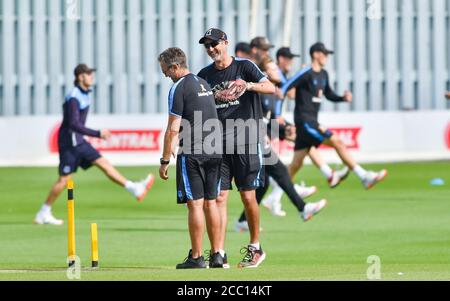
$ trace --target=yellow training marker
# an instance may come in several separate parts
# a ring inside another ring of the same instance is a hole
[[[97,225],[96,223],[92,223],[91,226],[91,252],[92,268],[98,268],[99,259],[98,248],[98,232]]]
[[[69,180],[67,185],[68,193],[68,200],[67,204],[68,212],[68,253],[69,267],[73,267],[75,265],[76,257],[75,233],[75,229],[74,196],[73,192],[74,186],[73,180]]]

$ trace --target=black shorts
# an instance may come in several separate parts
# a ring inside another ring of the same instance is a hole
[[[85,142],[75,147],[70,147],[66,148],[60,147],[59,153],[60,159],[59,172],[60,176],[66,176],[75,173],[80,166],[84,171],[92,167],[94,161],[98,160],[101,156],[99,152],[95,149],[89,143]]]
[[[189,201],[202,199],[209,200],[216,200],[220,192],[220,171],[222,162],[222,158],[217,158],[202,156],[179,155],[177,159],[177,204],[185,204]]]
[[[264,186],[265,179],[264,175],[265,169],[264,170],[263,153],[261,147],[258,147],[258,154],[242,155],[238,154],[232,155],[224,155],[224,157],[221,172],[221,191],[227,191],[232,190],[232,184],[233,178],[239,191],[252,191]]]
[[[312,147],[318,147],[326,140],[332,138],[333,134],[330,130],[326,129],[322,129],[318,123],[314,122],[305,122],[296,124],[296,128],[297,134],[295,146],[295,151],[301,151],[299,150],[309,149]]]

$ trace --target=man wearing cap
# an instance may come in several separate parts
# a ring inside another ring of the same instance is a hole
[[[267,59],[270,59],[270,49],[274,48],[274,47],[266,37],[257,37],[252,40],[250,44],[251,48],[252,56],[253,61],[261,68],[262,66],[260,65],[265,64],[265,63]]]
[[[261,103],[258,93],[271,94],[275,92],[275,88],[255,64],[245,59],[234,58],[229,55],[227,48],[229,44],[227,36],[223,31],[214,28],[207,31],[199,43],[203,44],[208,54],[214,62],[199,72],[199,76],[207,81],[212,88],[222,85],[226,82],[240,80],[247,82],[247,89],[245,94],[235,102],[227,103],[217,103],[218,115],[224,130],[224,148],[226,148],[221,171],[221,193],[217,201],[219,207],[221,219],[221,231],[222,235],[220,252],[226,263],[227,259],[224,251],[227,223],[227,202],[233,179],[239,191],[244,205],[250,228],[250,244],[244,250],[245,256],[238,266],[242,268],[251,268],[258,267],[264,260],[266,256],[261,247],[259,240],[260,221],[259,208],[256,199],[255,190],[263,185],[264,174],[261,131],[257,127],[237,126],[238,121],[259,123],[263,119]]]
[[[277,61],[276,69],[269,73],[269,79],[277,85],[281,87],[288,82],[288,76],[292,69],[294,59],[301,56],[293,53],[289,47],[283,47],[278,50],[276,55]],[[311,147],[308,155],[315,165],[319,168],[326,178],[330,186],[333,188],[337,187],[349,174],[349,169],[346,167],[340,170],[334,170],[324,161],[316,147]],[[280,140],[286,140],[295,142],[296,138],[296,128],[282,117],[283,109],[284,99],[277,99],[273,106],[274,117],[280,122]],[[271,210],[272,215],[284,217],[287,213],[282,210],[281,200],[284,193],[283,189],[275,182],[271,182],[273,190],[263,201],[263,205]],[[304,187],[296,185],[297,190],[301,196],[305,197],[316,191],[317,187]],[[292,99],[295,99],[295,89],[292,89],[287,96]]]
[[[323,43],[318,42],[311,47],[310,52],[312,60],[311,66],[306,67],[284,85],[281,90],[283,95],[286,95],[289,90],[295,89],[295,96],[296,105],[294,115],[297,134],[295,148],[295,153],[293,161],[289,168],[290,173],[293,178],[303,165],[304,158],[307,156],[312,147],[318,147],[323,143],[335,149],[345,165],[357,175],[366,189],[369,189],[382,180],[388,175],[386,169],[379,172],[367,171],[357,164],[352,157],[342,141],[329,130],[321,126],[318,121],[318,116],[323,96],[333,102],[352,102],[353,97],[351,92],[346,91],[342,97],[335,94],[330,85],[328,73],[324,68],[328,60],[329,55],[335,53],[331,50],[328,50]]]
[[[245,42],[241,42],[237,44],[235,48],[235,54],[237,58],[250,59],[252,54],[252,49],[249,43]]]
[[[79,64],[74,71],[75,79],[74,83],[75,87],[69,93],[66,97],[63,107],[63,121],[59,131],[58,141],[60,162],[59,169],[59,178],[52,188],[44,204],[34,220],[35,224],[63,225],[63,221],[55,218],[51,212],[52,206],[56,201],[58,197],[65,188],[72,174],[76,173],[77,169],[80,167],[85,170],[89,169],[93,164],[101,169],[112,181],[128,190],[138,201],[142,201],[153,184],[154,180],[154,176],[150,174],[146,179],[140,182],[132,182],[128,180],[123,176],[95,149],[85,140],[84,136],[104,139],[108,139],[112,134],[107,130],[93,130],[85,126],[91,102],[91,88],[94,82],[94,75],[95,69],[91,68],[84,64]]]

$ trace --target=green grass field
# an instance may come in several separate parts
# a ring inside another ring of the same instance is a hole
[[[367,259],[371,254],[381,257],[382,280],[450,280],[450,162],[435,163],[387,164],[390,174],[386,181],[367,193],[353,175],[336,190],[329,190],[317,169],[307,166],[299,175],[310,184],[318,184],[320,191],[311,201],[326,197],[330,202],[326,210],[309,223],[303,223],[287,199],[282,202],[289,215],[282,219],[273,217],[262,208],[262,225],[264,229],[261,240],[268,257],[258,270],[239,270],[233,267],[241,260],[240,248],[248,243],[248,235],[233,232],[234,222],[242,208],[237,194],[233,192],[229,207],[230,220],[227,243],[227,250],[232,270],[176,271],[174,266],[186,257],[189,246],[186,221],[186,209],[175,204],[174,170],[171,170],[171,182],[158,181],[144,203],[136,204],[126,192],[115,186],[96,170],[81,172],[74,178],[76,185],[76,203],[77,251],[84,267],[90,266],[90,222],[99,224],[100,271],[82,270],[82,280],[318,280],[367,280],[366,272],[369,266]],[[56,176],[56,168],[5,168],[0,170],[0,280],[66,280],[67,227],[35,226],[32,221]],[[138,179],[150,170],[145,168],[120,168],[129,178]],[[54,208],[55,216],[66,219],[65,192]],[[436,176],[446,180],[447,186],[433,188],[428,182]],[[149,168],[153,172],[157,173],[157,168]],[[203,247],[209,248],[206,240]]]

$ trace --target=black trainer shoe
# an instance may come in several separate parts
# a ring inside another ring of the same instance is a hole
[[[192,256],[192,250],[190,250],[188,256],[183,263],[177,265],[176,268],[177,269],[206,269],[207,267],[207,265],[205,261],[203,256],[198,257],[200,258],[194,259]]]
[[[223,264],[224,264],[223,258],[220,254],[219,252],[215,253],[210,255],[209,264],[209,268],[213,269],[214,268],[223,268]]]
[[[241,254],[245,254],[245,256],[243,260],[238,264],[238,268],[256,268],[265,260],[266,256],[261,247],[259,250],[251,246],[249,246],[241,249]]]

